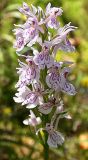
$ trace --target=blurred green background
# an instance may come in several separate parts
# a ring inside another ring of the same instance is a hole
[[[69,120],[60,120],[60,129],[66,136],[66,140],[63,146],[56,149],[50,149],[49,154],[49,160],[53,160],[54,158],[57,160],[88,160],[88,0],[50,0],[52,1],[46,0],[24,0],[30,5],[31,3],[37,6],[39,5],[45,8],[48,2],[51,2],[53,6],[59,6],[63,8],[64,12],[61,18],[63,25],[71,21],[73,25],[77,26],[79,28],[75,32],[70,34],[70,39],[71,43],[75,45],[76,49],[76,53],[58,53],[57,58],[58,59],[71,60],[75,62],[74,68],[70,78],[76,86],[77,92],[76,96],[71,97],[66,95],[63,96],[65,107],[69,109],[69,112],[72,116],[72,120],[68,121]],[[13,24],[18,24],[22,23],[22,15],[18,12],[17,8],[22,5],[23,0],[0,0],[0,42],[1,46],[0,51],[0,160],[43,160],[43,149],[39,142],[38,138],[31,132],[29,127],[25,127],[22,122],[30,112],[26,108],[16,104],[13,100],[13,97],[16,91],[14,87],[17,81],[18,77],[17,78],[16,68],[18,65],[17,61],[17,57],[14,49],[13,48],[13,44],[14,38],[12,31],[14,28]]]

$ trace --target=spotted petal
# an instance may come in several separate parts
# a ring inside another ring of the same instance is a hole
[[[43,53],[42,52],[34,56],[33,61],[34,59],[35,64],[39,66],[39,68],[44,69],[46,65],[48,69],[49,68],[53,65],[53,59],[49,54]]]
[[[38,93],[32,91],[27,87],[24,86],[23,88],[19,88],[18,91],[18,93],[14,94],[17,96],[15,97],[14,98],[15,102],[20,103],[22,103],[22,105],[28,104],[31,105],[32,104],[36,107],[38,105],[39,101]]]
[[[65,82],[65,83],[61,90],[65,93],[69,94],[70,95],[75,95],[76,93],[75,87],[70,83],[69,82]]]
[[[55,90],[58,90],[56,89],[60,90],[61,77],[59,76],[55,73],[51,73],[47,75],[46,78],[46,82],[49,87]]]
[[[24,38],[22,37],[18,37],[16,41],[15,42],[13,47],[16,48],[16,51],[19,52],[24,48]]]
[[[33,92],[29,92],[25,97],[23,102],[22,105],[28,104],[32,105],[30,104],[35,104],[35,108],[37,104],[38,106],[39,101],[38,99],[38,95],[37,94]]]
[[[65,52],[74,52],[75,51],[75,47],[71,45],[69,45],[61,44],[59,48],[59,45],[57,48]]]
[[[45,114],[49,114],[51,111],[53,107],[51,104],[52,103],[43,103],[45,104],[41,104],[38,108],[41,113]]]
[[[51,134],[49,134],[47,142],[50,147],[58,148],[57,147],[58,145],[62,145],[63,141],[64,143],[64,138],[61,133],[57,131],[53,131],[53,133]]]

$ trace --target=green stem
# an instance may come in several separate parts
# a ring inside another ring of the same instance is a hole
[[[45,139],[44,152],[44,160],[49,160],[49,147],[47,143],[48,134],[46,132],[45,135]]]
[[[44,147],[44,144],[42,136],[40,132],[38,134],[39,136],[40,142]]]
[[[44,143],[43,148],[44,146],[44,160],[49,160],[49,147],[47,143],[48,135],[49,134],[45,132],[44,137],[44,141],[45,139]],[[46,78],[47,73],[47,69],[45,66],[45,69],[41,71],[41,77],[40,78],[42,83],[43,83],[45,91],[47,88],[47,86],[45,78]],[[48,115],[43,115],[42,113],[42,123],[43,121],[42,127],[45,127],[46,125],[47,122],[48,124]],[[47,97],[47,94],[44,98],[44,102],[47,102],[48,95]]]
[[[47,143],[48,135],[48,133],[46,132],[44,132],[44,142],[45,142],[43,146],[44,148],[44,160],[49,160],[49,147]],[[44,121],[44,125],[45,127],[46,123],[48,123],[48,115],[42,115],[43,123]]]

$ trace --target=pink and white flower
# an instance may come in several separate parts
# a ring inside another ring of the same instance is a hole
[[[42,23],[38,22],[37,17],[33,16],[35,17],[29,17],[24,25],[18,25],[19,28],[12,30],[16,33],[14,33],[16,36],[16,40],[14,46],[14,48],[16,48],[18,52],[22,50],[26,44],[29,48],[30,47],[37,42],[40,43],[39,31],[40,32],[44,34],[44,31],[42,27],[41,28],[41,24]],[[42,40],[41,38],[41,42],[42,44]]]
[[[29,114],[30,118],[27,119],[22,122],[26,125],[30,125],[34,127],[35,127],[41,123],[41,121],[40,117],[36,117],[32,110],[30,110],[30,116]]]
[[[53,107],[51,103],[49,102],[41,104],[38,108],[39,109],[39,113],[40,112],[47,115],[48,114],[51,112]]]
[[[49,87],[50,88],[54,89],[56,92],[56,90],[60,90],[61,77],[59,76],[57,68],[54,67],[53,66],[51,70],[50,68],[50,72],[46,77],[46,82]]]
[[[53,28],[57,29],[59,26],[59,24],[57,20],[57,16],[60,16],[62,14],[63,10],[60,8],[55,7],[51,7],[51,3],[47,3],[49,4],[47,5],[45,14],[47,18],[45,20],[46,25],[47,23],[47,27]]]
[[[59,146],[57,145],[62,145],[63,141],[64,143],[64,138],[62,134],[54,129],[54,127],[49,123],[47,123],[46,126],[46,128],[45,128],[49,135],[48,134],[48,138],[47,142],[50,147],[58,148],[57,147]]]
[[[13,47],[17,49],[15,50],[18,51],[18,52],[22,50],[24,47],[25,43],[24,42],[23,33],[23,29],[21,28],[16,28],[18,29],[14,29],[13,31],[16,36],[16,40]]]
[[[35,6],[31,5],[31,8],[29,7],[27,3],[23,2],[23,6],[18,9],[20,12],[29,17],[30,16],[34,17],[33,16],[37,13],[37,8]]]
[[[64,27],[60,27],[58,30],[58,33],[53,39],[49,41],[45,41],[45,42],[49,47],[54,46],[53,54],[55,58],[56,53],[58,49],[68,52],[71,52],[75,51],[75,47],[71,45],[70,41],[67,39],[67,36],[69,32],[73,31],[78,27],[71,26],[70,24],[72,23],[70,23],[66,24]]]
[[[58,49],[58,45],[57,47],[57,51],[59,49],[65,52],[75,52],[75,47],[73,46],[72,45],[68,39],[67,38],[63,44],[61,44],[61,45]]]
[[[71,69],[67,67],[68,68],[64,67],[66,68],[63,68],[60,74],[62,80],[61,83],[61,91],[70,95],[75,95],[76,93],[75,87],[70,83],[69,83],[67,79],[66,79],[68,75],[71,71]]]
[[[29,17],[25,25],[25,28],[23,34],[24,40],[28,47],[30,47],[37,42],[40,42],[38,41],[39,37],[39,32],[44,33],[44,31],[42,27],[41,26],[40,21],[39,23],[36,17]],[[30,26],[30,27],[27,26],[31,25]]]
[[[18,91],[19,92],[15,94],[16,96],[15,98],[14,96],[14,101],[18,103],[22,103],[22,105],[27,105],[27,108],[31,108],[29,109],[34,108],[37,106],[37,105],[41,103],[42,99],[43,99],[41,94],[40,93],[40,92],[35,91],[31,91],[28,87],[24,86],[23,88],[19,88]]]
[[[66,83],[62,86],[61,91],[70,95],[75,95],[77,93],[74,86],[70,83],[66,82],[64,82]]]
[[[56,99],[52,97],[52,99],[51,97],[47,103],[42,103],[41,106],[40,104],[38,108],[41,113],[45,114],[49,114],[52,110],[53,108],[56,104]]]
[[[46,65],[47,68],[49,68],[53,65],[54,61],[53,57],[50,55],[49,54],[49,48],[48,48],[45,46],[44,46],[42,51],[39,53],[35,55],[33,59],[36,65],[39,65],[37,66],[41,69],[44,69]]]
[[[20,61],[19,62],[20,68],[16,68],[18,69],[18,72],[17,72],[19,75],[19,80],[16,85],[17,88],[20,88],[18,87],[22,88],[22,87],[30,84],[34,82],[35,80],[39,81],[40,76],[40,72],[38,68],[33,61],[33,60],[29,58],[28,60],[27,58],[28,65]]]
[[[66,93],[70,95],[75,95],[76,93],[75,89],[73,85],[66,80],[68,79],[66,79],[68,74],[70,71],[70,69],[68,68],[61,69],[63,70],[59,73],[58,68],[53,68],[55,69],[52,69],[48,75],[46,77],[46,82],[48,86],[56,91],[61,91]]]

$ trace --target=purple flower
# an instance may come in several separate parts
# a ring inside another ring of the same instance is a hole
[[[62,92],[66,93],[70,95],[75,95],[76,93],[75,87],[70,83],[69,82],[65,82],[61,89],[62,91]]]
[[[49,87],[50,88],[54,89],[56,92],[56,90],[60,90],[61,77],[59,76],[56,68],[52,67],[52,69],[50,69],[50,73],[46,76],[46,82]]]
[[[75,87],[70,83],[68,82],[67,78],[68,74],[72,71],[71,70],[70,68],[65,68],[67,67],[63,68],[60,74],[62,80],[61,81],[61,91],[70,95],[75,95],[76,93]]]
[[[64,44],[60,44],[62,45],[58,48],[64,51],[65,52],[74,52],[75,51],[75,47],[71,45],[70,41],[67,39],[66,39]]]
[[[52,57],[52,56],[49,55],[49,50],[46,46],[42,48],[44,49],[39,53],[35,55],[33,59],[36,65],[39,65],[37,66],[41,69],[44,69],[46,65],[48,69],[49,68],[53,65],[54,61]]]
[[[31,47],[34,43],[35,45],[36,40],[37,42],[38,36],[38,32],[34,27],[30,27],[30,28],[25,29],[23,33],[23,38],[24,36],[25,45],[26,43],[28,47],[29,45]],[[28,43],[29,44],[27,44],[27,43]]]
[[[65,41],[59,44],[55,45],[53,52],[54,57],[55,56],[57,52],[58,49],[63,51],[66,52],[75,52],[75,47],[71,45],[71,44],[69,40],[65,40]]]
[[[29,109],[34,108],[37,106],[37,105],[41,103],[42,99],[42,97],[40,93],[35,91],[31,91],[28,87],[24,86],[23,88],[19,88],[18,91],[19,92],[15,94],[16,96],[15,98],[14,96],[14,101],[18,103],[22,103],[22,105],[26,105],[27,103],[27,108],[31,108]]]
[[[48,3],[47,7],[46,8],[46,14],[45,12],[46,16],[51,14],[55,14],[57,16],[61,15],[63,11],[62,9],[57,7],[52,7],[51,9],[51,3]]]
[[[57,29],[59,27],[59,23],[57,21],[55,16],[53,15],[51,16],[45,20],[45,21],[47,25],[47,27],[53,28]]]
[[[21,51],[24,47],[24,38],[22,37],[18,37],[15,43],[14,44],[14,49],[15,47],[17,52]]]
[[[34,17],[33,16],[37,13],[37,8],[35,6],[31,5],[31,9],[27,4],[28,3],[23,2],[23,7],[19,8],[18,10],[22,13],[29,17],[30,16]]]
[[[70,24],[72,23],[69,23],[63,27],[60,27],[58,30],[58,34],[54,37],[56,38],[54,38],[50,41],[45,41],[45,42],[49,47],[54,46],[53,55],[56,55],[56,53],[58,49],[63,50],[67,52],[74,51],[75,49],[71,44],[69,40],[67,38],[67,34],[72,31],[73,31],[78,27],[71,26]]]
[[[40,25],[36,17],[31,18],[33,17],[29,17],[26,23],[25,24],[25,28],[23,34],[24,39],[25,43],[25,45],[26,43],[28,47],[30,47],[34,44],[36,43],[34,42],[38,42],[39,36],[39,31],[43,33],[44,33],[44,31],[42,27]],[[30,24],[30,28],[29,26]]]
[[[58,148],[57,147],[59,146],[57,145],[62,145],[63,141],[64,143],[64,138],[62,134],[54,129],[54,128],[51,124],[47,123],[46,126],[46,128],[45,128],[49,135],[48,134],[48,138],[47,142],[50,147]]]
[[[57,29],[59,27],[59,23],[57,21],[57,16],[60,16],[62,14],[63,10],[61,8],[53,7],[51,9],[51,3],[49,3],[46,8],[45,16],[46,14],[47,18],[45,20],[46,25],[47,23],[47,27],[53,28]]]
[[[49,114],[52,110],[53,107],[51,103],[49,102],[45,103],[42,104],[38,107],[39,111],[40,112],[44,114]]]
[[[41,113],[45,114],[49,114],[52,110],[52,109],[56,104],[56,99],[52,97],[52,98],[49,99],[47,103],[42,103],[41,106],[40,104],[38,108]]]
[[[55,38],[56,44],[58,44],[57,39],[58,41],[61,37],[63,41],[64,40],[65,40],[68,33],[75,30],[77,27],[69,25],[72,23],[70,21],[69,23],[64,26],[65,27],[61,27],[58,29],[58,33],[56,39]]]
[[[29,15],[30,9],[28,5],[26,4],[28,3],[23,2],[23,7],[19,8],[19,11],[24,14],[27,15]]]
[[[14,29],[13,31],[16,36],[16,40],[14,44],[14,49],[15,47],[17,52],[18,50],[18,52],[22,50],[24,47],[25,43],[24,42],[23,33],[23,29],[21,28],[16,28],[18,29]]]
[[[16,41],[14,45],[14,48],[17,48],[16,52],[17,50],[18,52],[22,50],[26,44],[29,48],[30,47],[37,42],[40,43],[40,41],[39,32],[44,33],[44,31],[42,27],[41,26],[40,21],[39,23],[36,17],[29,17],[24,25],[18,25],[18,27],[21,27],[13,30],[15,33],[14,33],[16,36]]]
[[[67,76],[70,71],[70,69],[68,68],[61,69],[63,70],[59,73],[58,68],[52,67],[52,69],[48,75],[46,77],[46,82],[48,86],[56,91],[61,91],[66,93],[70,95],[75,95],[76,93],[74,86],[68,82],[66,78],[67,78]]]
[[[28,65],[24,63],[23,64],[20,60],[19,63],[19,64],[21,68],[17,68],[18,70],[18,72],[17,72],[19,75],[19,80],[17,84],[16,85],[17,88],[22,88],[24,86],[28,85],[32,83],[36,80],[39,81],[40,73],[39,69],[38,68],[34,63],[33,60],[29,59],[27,59]]]
[[[29,114],[30,118],[27,119],[22,122],[26,125],[30,125],[34,127],[36,127],[37,124],[38,126],[41,122],[41,121],[40,117],[36,117],[32,110],[30,110],[30,116]]]

